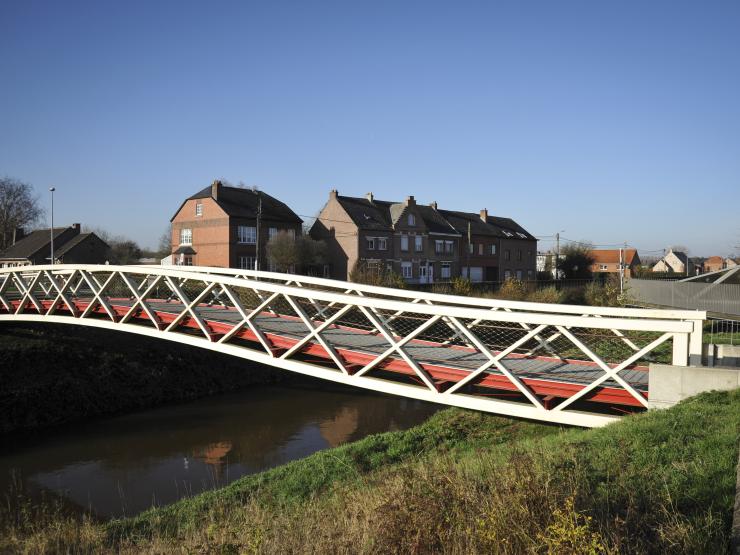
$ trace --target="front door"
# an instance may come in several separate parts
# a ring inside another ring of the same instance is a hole
[[[423,265],[419,265],[419,279],[420,283],[427,283],[427,266]]]

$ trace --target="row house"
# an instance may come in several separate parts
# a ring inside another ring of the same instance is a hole
[[[227,186],[218,180],[186,199],[171,219],[172,247],[173,264],[240,268],[245,269],[270,269],[266,264],[266,245],[270,238],[283,230],[295,236],[301,234],[303,220],[283,202],[259,190]]]
[[[403,202],[378,201],[371,192],[365,197],[341,196],[333,189],[310,232],[311,236],[328,244],[330,262],[324,274],[345,281],[359,261],[370,267],[381,266],[398,273],[411,283],[429,283],[448,280],[457,276],[467,277],[474,281],[500,281],[508,278],[535,279],[536,239],[512,220],[490,216],[485,209],[478,214],[439,210],[437,204],[421,205],[411,195]]]
[[[394,271],[410,282],[431,283],[437,280],[447,280],[458,274],[459,269],[457,265],[460,235],[432,206],[418,205],[412,195],[402,202],[379,201],[370,193],[365,197],[349,197],[339,195],[336,190],[331,190],[329,199],[311,229],[310,234],[314,239],[325,241],[328,246],[330,262],[324,274],[344,281],[359,261],[371,268],[375,266]]]
[[[477,213],[442,210],[439,212],[463,235],[463,248],[460,259],[462,267],[460,274],[474,282],[487,281],[504,281],[508,279],[531,280],[536,279],[536,261],[537,239],[512,219],[488,215],[488,210],[484,209]]]

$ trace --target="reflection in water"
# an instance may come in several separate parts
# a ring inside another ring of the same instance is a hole
[[[155,504],[162,505],[213,487],[224,485],[240,477],[300,458],[322,449],[359,439],[369,434],[410,427],[424,420],[439,407],[422,402],[346,389],[319,390],[291,388],[261,387],[235,394],[210,398],[183,405],[166,407],[88,424],[24,441],[17,439],[3,442],[0,452],[0,489],[7,492],[13,472],[20,475],[27,493],[38,495],[42,492],[54,493],[73,508],[89,510],[103,517],[135,514]]]

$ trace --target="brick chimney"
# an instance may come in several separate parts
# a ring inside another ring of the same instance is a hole
[[[431,207],[435,210],[439,209],[438,208],[438,205],[436,201],[434,201],[430,203],[430,207]]]
[[[81,224],[79,223],[74,223],[71,227],[76,233],[74,234],[79,234],[81,230]]]
[[[219,195],[222,185],[221,181],[219,180],[214,180],[211,187],[211,196],[214,200],[218,200]]]
[[[406,206],[414,206],[417,204],[413,195],[409,195],[411,196],[408,196],[405,202]]]
[[[488,212],[486,208],[480,210],[480,217],[483,222],[487,222],[488,216]]]
[[[368,192],[366,195],[367,200],[371,203],[373,203],[374,199],[374,196],[372,192]]]
[[[331,189],[329,193],[329,200],[336,199],[338,195],[338,191],[335,189]]]

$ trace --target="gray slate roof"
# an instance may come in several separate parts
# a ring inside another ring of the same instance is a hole
[[[216,203],[230,216],[250,218],[256,218],[258,208],[259,198],[262,197],[262,217],[268,219],[291,221],[301,225],[304,221],[284,203],[264,192],[250,189],[233,187],[221,185]],[[208,186],[186,200],[206,198],[211,198],[212,187]]]
[[[58,249],[55,248],[55,258],[64,256],[69,251],[89,238],[93,237],[98,239],[105,244],[105,242],[92,232],[87,233],[81,233],[77,235],[70,240],[65,243]]]
[[[50,249],[51,228],[46,228],[33,231],[9,247],[0,254],[0,258],[9,259],[28,259],[43,249]],[[61,227],[59,228],[54,228],[54,238],[57,239],[60,234],[69,229],[68,227]]]

